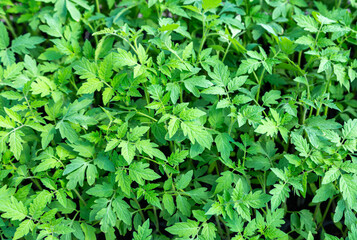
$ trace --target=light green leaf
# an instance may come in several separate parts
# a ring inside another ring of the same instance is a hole
[[[333,196],[336,192],[336,190],[333,184],[331,183],[327,184],[325,184],[320,187],[316,192],[316,194],[312,200],[313,203],[317,203],[325,201]]]
[[[32,231],[35,226],[34,222],[32,220],[28,219],[20,223],[19,227],[17,228],[13,238],[13,240],[19,239],[25,236],[31,231]]]
[[[50,202],[52,198],[52,194],[46,190],[44,190],[39,193],[30,205],[29,210],[29,214],[30,214],[32,218],[37,219],[45,212],[44,209],[49,202]]]
[[[76,132],[71,126],[68,122],[62,121],[61,121],[56,125],[56,129],[60,129],[59,130],[62,138],[67,138],[71,143],[75,143],[78,139],[78,136]]]
[[[1,35],[0,42],[0,50],[5,49],[9,46],[9,37],[5,26],[2,21],[1,23],[0,21],[0,37]]]
[[[164,205],[164,207],[168,212],[171,216],[173,214],[175,210],[175,206],[173,198],[171,194],[164,193],[166,194],[163,195],[163,199],[162,201]]]
[[[206,113],[198,109],[188,109],[181,111],[180,116],[181,119],[189,121],[194,120],[202,116],[206,115]]]
[[[22,136],[24,136],[24,134],[19,130],[15,130],[17,131],[12,132],[9,137],[9,142],[11,153],[12,151],[14,155],[17,160],[21,159],[20,158],[21,153],[23,149],[23,145],[22,145],[24,141],[23,142]]]
[[[134,182],[135,180],[138,184],[142,185],[146,184],[144,180],[152,181],[157,179],[161,177],[151,169],[149,167],[148,169],[149,165],[148,163],[139,162],[135,162],[131,164],[129,168],[129,175]]]
[[[122,220],[125,224],[130,225],[131,225],[131,214],[129,210],[130,206],[123,200],[118,197],[113,201],[113,207],[115,212],[116,212],[118,219]]]
[[[137,64],[137,60],[135,56],[134,56],[128,51],[118,48],[117,50],[119,54],[118,56],[120,61],[120,65],[123,66],[133,66]]]
[[[12,41],[11,48],[15,53],[22,54],[30,54],[29,49],[33,49],[37,47],[35,46],[45,41],[45,39],[41,37],[35,36],[31,36],[30,33],[26,33],[28,34],[22,35],[18,37]]]
[[[79,21],[81,17],[81,15],[79,11],[76,7],[70,0],[66,0],[66,5],[67,9],[69,12],[71,16],[75,21],[79,22]]]
[[[78,94],[90,94],[95,92],[96,91],[100,91],[103,86],[103,84],[100,80],[93,78],[91,78],[80,87],[77,93]]]
[[[97,78],[97,66],[96,64],[91,62],[87,59],[86,58],[82,58],[81,60],[74,63],[73,67],[76,71],[74,72],[79,75],[81,79],[88,79]]]
[[[211,146],[213,141],[212,135],[205,130],[200,126],[193,124],[195,123],[189,122],[181,122],[181,127],[185,136],[187,136],[193,144],[196,142],[202,146],[208,149],[210,149]]]
[[[205,11],[217,8],[219,6],[222,1],[220,0],[203,0],[202,6]]]
[[[278,129],[276,123],[272,120],[268,118],[261,120],[262,124],[258,126],[255,130],[255,132],[262,134],[266,134],[268,136],[273,137],[278,133]]]
[[[175,134],[179,128],[180,124],[180,120],[176,117],[172,117],[169,122],[168,125],[168,129],[169,137],[172,138]]]
[[[136,240],[151,240],[152,238],[152,230],[148,227],[150,227],[150,222],[148,218],[142,225],[138,227],[138,231],[133,233],[133,239]]]
[[[270,107],[270,105],[279,103],[277,101],[279,98],[280,100],[281,94],[282,93],[278,90],[272,90],[270,91],[265,93],[263,97],[262,98],[263,102],[263,106],[267,106]]]
[[[169,227],[168,226],[165,230],[174,235],[178,235],[179,237],[183,237],[190,238],[188,237],[193,236],[197,235],[199,228],[198,229],[199,223],[195,221],[193,221],[188,219],[187,222],[176,222],[173,226]]]
[[[191,170],[186,173],[181,175],[181,178],[176,182],[176,186],[178,190],[179,190],[183,189],[187,187],[191,181],[193,176],[193,170]]]
[[[289,193],[290,191],[289,187],[285,184],[274,184],[274,189],[272,189],[269,193],[273,195],[271,199],[271,206],[272,210],[274,210],[284,201],[289,197]]]
[[[27,215],[27,209],[22,202],[17,200],[14,196],[12,196],[6,201],[2,201],[2,204],[0,204],[0,211],[4,212],[6,212],[1,215],[4,218],[9,218],[12,220],[23,220]]]
[[[303,15],[296,15],[292,18],[297,22],[298,26],[302,27],[304,30],[315,33],[316,32],[318,31],[318,25],[317,23],[312,17]]]
[[[158,145],[152,142],[149,141],[151,140],[140,140],[142,141],[137,141],[135,144],[140,153],[143,152],[144,152],[150,156],[150,158],[154,158],[152,157],[154,156],[163,160],[166,160],[166,156],[157,148],[158,146]]]
[[[16,122],[20,123],[22,122],[21,120],[21,116],[16,112],[11,109],[9,109],[5,107],[4,109],[7,115],[10,119],[15,121]]]
[[[233,139],[227,134],[229,133],[219,133],[215,139],[215,142],[217,146],[218,151],[220,152],[222,157],[224,160],[228,160],[230,156],[231,151],[233,151],[233,149],[230,143],[231,142],[233,142]]]
[[[334,166],[331,168],[326,172],[324,177],[322,181],[322,184],[327,184],[336,180],[337,180],[341,173],[339,169],[336,167]]]
[[[339,182],[339,186],[342,193],[343,198],[350,207],[352,207],[356,204],[357,194],[357,188],[356,181],[357,183],[357,178],[354,174],[354,176],[352,176],[348,174],[341,174],[341,177]]]
[[[342,130],[342,134],[345,139],[352,139],[357,138],[357,119],[349,119],[344,125],[344,126]]]
[[[300,152],[300,154],[299,155],[306,158],[307,157],[308,157],[310,153],[310,149],[306,139],[304,138],[300,135],[296,133],[292,133],[291,135],[292,139],[292,142],[295,146],[296,150]]]

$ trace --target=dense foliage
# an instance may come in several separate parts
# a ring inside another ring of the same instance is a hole
[[[329,239],[357,240],[357,67],[357,52],[356,1],[259,0],[127,0],[0,0],[0,221],[0,239],[133,239],[138,240],[161,239]]]

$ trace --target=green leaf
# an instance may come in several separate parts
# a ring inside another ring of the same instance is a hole
[[[208,131],[203,130],[201,126],[198,126],[193,123],[189,122],[181,122],[181,127],[183,132],[185,136],[189,136],[188,137],[193,144],[196,142],[202,146],[208,149],[210,149],[211,145],[213,141],[212,135],[207,132]]]
[[[118,139],[111,139],[108,143],[106,147],[105,152],[107,152],[117,147],[121,141]]]
[[[138,126],[134,128],[129,135],[128,139],[129,138],[132,141],[136,141],[142,137],[150,128],[151,127],[146,127],[146,126],[144,127]]]
[[[143,185],[145,184],[145,180],[151,181],[160,178],[160,176],[151,169],[149,167],[148,169],[149,165],[148,163],[136,162],[135,162],[131,164],[129,168],[129,175],[133,181],[137,182],[138,184]]]
[[[131,225],[131,213],[129,210],[130,206],[123,200],[118,197],[113,201],[113,208],[116,213],[118,218],[126,224],[129,225]]]
[[[191,206],[189,202],[186,197],[185,197],[181,195],[177,195],[176,200],[177,205],[177,209],[184,215],[188,217],[191,215]]]
[[[174,235],[179,235],[177,236],[182,237],[189,238],[190,236],[194,237],[193,236],[197,235],[199,228],[198,230],[199,223],[195,221],[189,220],[186,221],[188,222],[176,222],[173,226],[169,227],[168,226],[165,230]]]
[[[97,230],[93,227],[85,223],[81,223],[81,229],[82,229],[85,236],[85,240],[95,239],[96,237],[95,230]]]
[[[250,74],[251,73],[254,71],[256,71],[261,65],[261,61],[259,61],[255,59],[250,58],[246,60],[242,60],[242,62],[239,67],[238,72],[239,75],[242,75],[248,73]]]
[[[353,139],[357,138],[357,119],[349,119],[345,124],[343,129],[342,130],[342,134],[345,139]]]
[[[61,135],[62,138],[67,138],[71,143],[75,143],[78,139],[78,136],[76,132],[71,126],[68,122],[62,121],[61,121],[56,125],[56,129],[59,129],[59,131]]]
[[[123,49],[118,48],[117,50],[119,54],[118,56],[120,61],[120,65],[123,66],[133,66],[137,64],[137,60],[135,56],[133,56],[130,52],[126,51]]]
[[[5,66],[9,66],[14,64],[15,62],[15,57],[14,53],[9,49],[4,50],[0,51],[0,58],[2,62]]]
[[[206,113],[198,109],[189,109],[181,111],[180,116],[180,117],[182,120],[186,120],[189,121],[194,120],[202,116],[206,115]]]
[[[180,120],[178,118],[174,117],[172,117],[169,122],[168,125],[168,129],[169,137],[172,138],[178,130],[180,126]]]
[[[296,150],[300,152],[300,154],[299,155],[306,158],[308,157],[310,153],[310,149],[306,139],[305,139],[300,135],[296,133],[292,133],[291,135],[292,139],[292,143],[295,145]]]
[[[262,124],[258,126],[255,130],[255,132],[262,134],[266,134],[268,136],[273,137],[278,134],[278,129],[276,123],[270,119],[268,118],[261,120]]]
[[[121,141],[119,145],[120,149],[121,147],[121,152],[124,158],[127,162],[129,164],[133,161],[135,154],[136,149],[135,145],[127,141]]]
[[[222,1],[220,0],[203,0],[202,6],[205,11],[217,8],[219,6]]]
[[[158,0],[148,0],[148,7],[150,8],[157,3]]]
[[[11,196],[10,199],[7,200],[2,202],[2,204],[0,204],[0,211],[4,212],[6,212],[1,215],[4,218],[9,218],[12,220],[23,220],[27,215],[27,209],[22,202],[17,200],[15,197]]]
[[[70,0],[66,0],[66,5],[67,9],[69,12],[71,16],[74,20],[78,22],[80,20],[81,16],[80,12],[79,11],[76,7]]]
[[[178,190],[184,189],[188,186],[192,179],[193,175],[193,170],[191,170],[186,173],[180,176],[182,177],[176,182],[176,186]]]
[[[214,224],[210,222],[208,223],[204,223],[203,226],[202,231],[202,235],[203,235],[205,239],[209,240],[213,240],[216,239],[216,232],[217,230],[215,224]]]
[[[30,205],[29,209],[29,213],[33,219],[37,219],[45,212],[44,209],[49,202],[50,202],[52,198],[52,194],[46,190],[44,190],[39,193]]]
[[[87,194],[92,195],[98,197],[110,197],[113,193],[113,188],[111,184],[103,182],[105,183],[101,184],[97,184],[93,187],[86,191]]]
[[[109,81],[113,73],[113,61],[112,54],[108,54],[100,64],[99,66],[98,73],[99,78],[106,81]]]
[[[21,118],[21,116],[16,112],[12,110],[5,107],[4,109],[8,117],[10,117],[10,119],[16,121],[14,122],[22,123]]]
[[[14,240],[19,239],[25,236],[31,231],[32,231],[35,226],[34,222],[32,220],[28,219],[20,223],[19,227],[17,228],[13,238]]]
[[[346,174],[341,174],[341,176],[339,184],[340,189],[342,193],[343,198],[347,203],[350,207],[354,206],[356,198],[357,198],[357,187],[356,183],[357,181],[357,177]]]
[[[207,88],[202,91],[201,93],[205,94],[216,95],[226,95],[226,93],[224,89],[224,88],[217,86],[213,86],[208,88]]]
[[[133,239],[136,240],[151,240],[152,238],[152,230],[148,227],[150,227],[150,222],[148,218],[142,225],[138,227],[138,231],[133,233]]]
[[[0,39],[0,50],[5,49],[9,46],[9,37],[5,26],[2,21],[1,23],[0,21],[0,36],[3,36]]]
[[[43,130],[41,134],[41,141],[42,149],[45,149],[53,139],[56,131],[54,126],[50,124],[49,124],[44,127],[43,126]]]
[[[222,157],[224,160],[228,160],[230,156],[231,151],[233,151],[233,149],[230,143],[231,142],[233,142],[233,139],[226,133],[219,133],[215,139],[215,142],[217,146],[218,151],[220,152]]]
[[[63,28],[62,27],[61,22],[56,15],[54,18],[49,15],[45,15],[45,17],[44,17],[48,25],[40,25],[39,28],[42,32],[44,32],[49,35],[55,37],[62,37]]]
[[[87,181],[90,186],[94,184],[95,182],[96,177],[97,173],[97,168],[92,164],[88,164],[88,166],[86,170]]]
[[[318,32],[318,25],[316,21],[312,18],[310,16],[300,15],[296,15],[292,18],[297,22],[298,26],[302,27],[305,30],[314,33]]]
[[[340,170],[336,167],[334,166],[331,168],[326,172],[324,178],[323,176],[322,184],[327,184],[334,181],[338,179],[338,178],[341,174]]]
[[[73,66],[74,70],[75,68],[75,73],[79,75],[81,79],[93,79],[97,78],[97,66],[96,64],[91,62],[87,59],[86,58],[82,58],[81,60],[75,62]]]
[[[280,99],[281,95],[281,92],[278,90],[272,90],[270,91],[265,93],[263,97],[262,98],[263,102],[263,106],[268,106],[269,108],[272,104],[276,104],[278,103],[277,100]]]
[[[160,31],[163,32],[168,31],[172,31],[178,28],[180,25],[178,24],[172,23],[174,24],[167,24],[159,28]]]
[[[125,194],[130,195],[131,187],[131,182],[130,178],[127,174],[122,172],[123,171],[118,171],[116,175],[116,181],[117,181],[119,186]]]
[[[175,210],[175,206],[174,201],[172,195],[166,193],[163,195],[163,199],[162,201],[164,205],[164,207],[168,212],[171,216],[173,214]]]
[[[336,192],[336,190],[333,184],[329,183],[330,184],[325,184],[320,187],[316,192],[316,194],[312,200],[313,203],[317,203],[325,201],[330,198],[333,197]]]
[[[96,91],[100,91],[103,86],[103,83],[99,80],[94,78],[92,79],[88,79],[88,81],[83,84],[79,89],[77,93],[78,94],[90,94],[95,92]]]
[[[12,151],[15,157],[15,158],[19,160],[20,158],[21,153],[23,149],[23,145],[22,145],[24,141],[23,142],[22,136],[24,136],[24,134],[19,130],[15,130],[17,131],[12,132],[9,137],[9,142],[11,153]]]
[[[30,33],[26,33],[28,34],[22,35],[18,37],[12,41],[11,49],[16,53],[21,54],[30,54],[29,49],[33,49],[37,47],[35,46],[45,41],[45,39],[41,37],[35,36],[31,36]]]
[[[290,189],[289,188],[286,184],[274,184],[274,189],[272,189],[269,193],[273,195],[271,199],[271,209],[274,210],[278,207],[279,207],[282,202],[286,200],[289,196]]]

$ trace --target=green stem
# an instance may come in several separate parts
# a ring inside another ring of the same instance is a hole
[[[265,70],[264,68],[259,79],[258,86],[258,90],[256,96],[256,101],[258,102],[259,97],[260,93],[261,86],[263,77],[264,77]]]
[[[206,21],[204,13],[202,13],[202,21],[203,27],[202,38],[200,46],[198,53],[198,55],[199,57],[202,50],[204,43],[206,39],[206,28],[205,19]]]
[[[302,51],[300,51],[298,57],[298,65],[300,68],[301,63]]]
[[[233,116],[231,116],[230,120],[230,124],[228,130],[228,135],[230,135],[232,130],[232,128],[235,122]]]
[[[227,238],[226,239],[230,240],[231,239],[230,236],[230,231],[228,227],[225,223],[223,218],[220,216],[218,216],[219,220],[224,224],[225,229]]]
[[[6,15],[2,15],[2,17],[7,25],[9,30],[15,39],[16,37],[17,39],[17,35],[11,22],[11,20],[10,22]]]
[[[326,90],[327,94],[329,91],[329,90],[331,83],[331,79],[330,77]],[[325,116],[327,116],[328,112],[328,106],[325,106],[324,115]],[[329,93],[327,99],[328,101],[329,98]]]
[[[96,4],[97,12],[100,13],[100,9],[99,0],[96,0]]]
[[[323,223],[329,211],[329,209],[334,199],[334,197],[333,197],[331,198],[330,198],[326,208],[323,215],[322,219],[317,229],[317,232],[323,225]]]
[[[154,205],[153,209],[155,218],[155,223],[156,231],[159,232],[160,232],[159,227],[159,219],[157,213],[156,207]]]
[[[222,59],[222,61],[223,63],[225,59],[231,45],[231,43],[230,41],[225,51],[224,55]]]
[[[222,240],[223,239],[224,239],[223,235],[223,231],[220,224],[218,217],[219,216],[215,216],[216,224],[217,222],[217,227],[219,234]]]
[[[138,205],[139,209],[142,209],[139,202],[138,201],[136,197],[134,192],[133,191],[133,190],[130,191],[133,193],[134,197],[133,199],[136,204]],[[141,215],[143,222],[145,219],[145,218],[143,214],[142,210],[140,210],[139,213]]]
[[[39,190],[42,191],[43,189],[36,178],[31,178],[31,179]]]
[[[144,113],[137,111],[135,112],[140,115],[148,118],[156,122],[158,121],[158,120]]]
[[[87,205],[85,201],[76,189],[73,189],[73,190],[77,196],[84,205],[84,206],[88,206]]]

